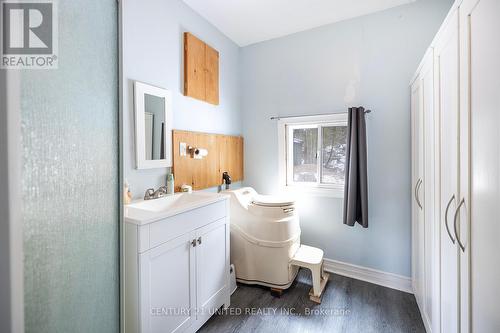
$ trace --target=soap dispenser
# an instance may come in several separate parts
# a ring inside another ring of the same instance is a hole
[[[225,189],[227,190],[229,189],[229,185],[232,183],[230,175],[229,176],[228,172],[223,172],[222,178],[223,182],[224,185],[225,183]]]
[[[174,175],[171,173],[167,175],[167,194],[174,194],[175,190]]]
[[[124,184],[123,195],[123,201],[125,205],[130,204],[132,200],[132,194],[130,190],[130,187],[127,181],[126,180]]]

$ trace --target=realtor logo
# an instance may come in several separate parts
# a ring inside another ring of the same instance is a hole
[[[56,3],[50,0],[6,0],[1,2],[1,15],[2,21],[1,30],[1,45],[2,57],[0,67],[3,68],[26,69],[53,69],[57,68],[57,10]]]

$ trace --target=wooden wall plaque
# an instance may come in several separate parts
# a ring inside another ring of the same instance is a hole
[[[219,52],[189,32],[184,32],[184,95],[198,99],[215,105],[219,104]]]

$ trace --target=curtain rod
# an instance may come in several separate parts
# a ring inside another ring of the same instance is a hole
[[[272,120],[278,120],[282,119],[298,117],[317,116],[326,116],[334,114],[340,114],[338,113],[330,113],[328,114],[310,114],[298,115],[280,116],[274,116],[269,119]],[[365,110],[365,114],[368,114],[372,112],[371,110]]]

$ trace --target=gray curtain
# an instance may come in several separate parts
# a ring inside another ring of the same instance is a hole
[[[364,107],[351,107],[348,112],[347,148],[346,153],[345,183],[344,198],[344,225],[353,226],[357,222],[365,228],[368,228],[368,195],[367,172],[367,153],[366,134],[365,111]]]

